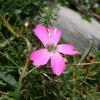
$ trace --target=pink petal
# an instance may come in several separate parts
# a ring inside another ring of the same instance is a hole
[[[48,29],[48,31],[50,35],[51,42],[55,43],[53,44],[58,44],[59,41],[61,37],[62,33],[60,29],[57,29],[53,27],[52,27]]]
[[[63,71],[64,71],[65,67],[64,58],[58,53],[57,53],[51,56],[51,67],[54,73],[58,76],[60,76]]]
[[[76,50],[74,46],[70,44],[60,44],[62,45],[58,45],[58,52],[65,54],[71,55],[80,54],[80,52]]]
[[[30,60],[33,61],[33,65],[39,66],[47,64],[48,60],[50,59],[50,55],[48,51],[46,50],[48,49],[39,49],[41,50],[33,51],[30,55]]]
[[[33,30],[35,33],[35,34],[40,40],[43,44],[45,47],[48,42],[49,44],[49,41],[48,32],[45,26],[40,24],[36,26]]]

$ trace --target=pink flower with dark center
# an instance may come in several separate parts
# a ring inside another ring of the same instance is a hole
[[[66,65],[65,64],[64,59],[61,54],[61,53],[69,55],[73,55],[80,54],[74,47],[73,45],[69,44],[63,44],[57,45],[60,39],[62,34],[61,30],[53,27],[47,28],[43,25],[40,24],[36,26],[33,30],[35,33],[35,34],[43,44],[45,48],[40,49],[36,51],[33,51],[30,55],[30,60],[34,63],[32,64],[38,67],[39,67],[48,63],[49,60],[51,60],[51,68],[54,73],[58,76],[62,75],[61,74],[64,70]]]

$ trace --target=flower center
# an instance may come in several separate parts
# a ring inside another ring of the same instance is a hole
[[[47,47],[46,47],[49,52],[51,52],[55,53],[57,49],[57,48],[58,47],[53,44],[49,44],[51,45],[47,45]]]

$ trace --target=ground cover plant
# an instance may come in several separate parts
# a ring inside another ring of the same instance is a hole
[[[0,100],[52,100],[50,99],[57,100],[99,100],[100,98],[100,51],[94,51],[92,50],[93,46],[93,42],[91,40],[91,45],[87,48],[85,52],[83,54],[77,47],[78,52],[81,52],[76,55],[62,55],[64,59],[66,66],[63,71],[60,72],[60,74],[54,70],[52,72],[51,67],[50,62],[49,62],[41,67],[36,67],[37,64],[33,65],[31,60],[30,62],[30,56],[32,52],[38,50],[39,48],[43,48],[43,44],[41,42],[37,37],[35,32],[33,31],[32,31],[36,26],[41,24],[47,27],[52,27],[56,21],[57,15],[56,17],[55,9],[57,12],[57,4],[62,1],[58,0],[52,0],[52,2],[49,0],[9,0],[3,1],[5,0],[0,0]],[[59,42],[59,44],[65,44],[65,41],[61,38]],[[72,50],[74,54],[77,52],[73,49],[71,49],[67,54]],[[68,2],[71,4],[73,3]]]

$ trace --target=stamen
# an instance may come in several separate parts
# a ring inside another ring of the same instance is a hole
[[[52,43],[51,45],[47,45],[47,50],[50,52],[54,52],[52,53],[56,52],[57,48],[57,46],[54,46]]]

